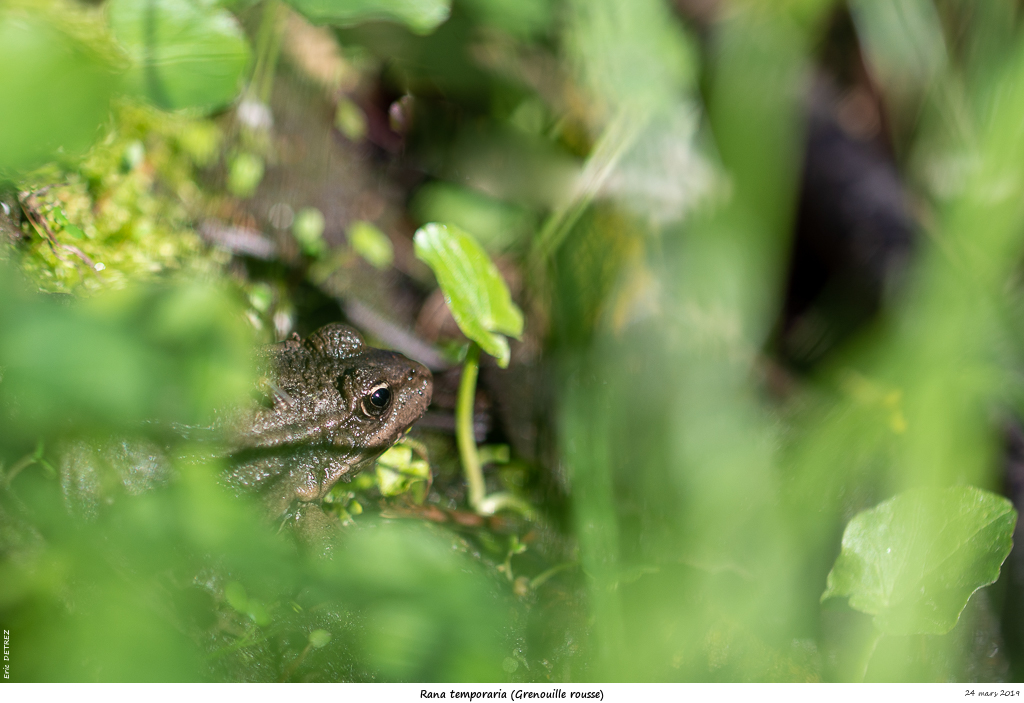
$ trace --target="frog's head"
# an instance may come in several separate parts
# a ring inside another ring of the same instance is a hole
[[[273,490],[275,505],[297,498],[301,501],[319,501],[342,476],[352,475],[394,444],[416,420],[424,414],[432,397],[432,377],[428,368],[398,353],[369,347],[354,329],[337,323],[324,326],[302,341],[297,336],[273,348],[269,355],[275,377],[267,381],[269,403],[254,412],[235,435],[230,481],[240,487]]]
[[[319,329],[304,342],[303,347],[320,360],[337,395],[328,391],[330,409],[324,414],[337,421],[342,432],[333,433],[325,427],[334,444],[354,443],[363,448],[366,460],[379,454],[394,444],[409,427],[425,413],[432,396],[432,375],[426,367],[395,352],[368,347],[356,331],[342,324],[331,324]]]

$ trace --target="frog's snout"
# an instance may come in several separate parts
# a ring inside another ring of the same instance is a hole
[[[423,365],[417,362],[410,362],[412,365],[408,375],[408,381],[411,391],[410,395],[418,413],[412,421],[417,419],[425,413],[432,399],[433,381],[432,373]]]

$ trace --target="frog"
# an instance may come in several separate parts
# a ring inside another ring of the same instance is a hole
[[[296,334],[264,352],[264,360],[268,373],[261,382],[265,400],[229,423],[225,433],[228,449],[224,481],[239,493],[256,493],[262,496],[270,515],[297,515],[322,501],[338,481],[348,481],[396,443],[425,412],[432,398],[432,374],[425,366],[396,352],[368,346],[358,331],[341,323],[330,323],[303,339]]]
[[[396,443],[425,412],[432,399],[432,374],[425,366],[396,352],[370,347],[356,330],[339,322],[318,328],[304,339],[295,334],[283,342],[265,347],[259,354],[265,372],[259,384],[261,400],[249,406],[222,411],[211,427],[178,427],[180,434],[201,443],[209,439],[210,455],[219,458],[224,468],[220,478],[237,496],[257,496],[265,506],[268,517],[324,526],[320,504],[338,481],[348,481]],[[63,450],[60,473],[67,507],[72,514],[87,519],[95,518],[103,504],[112,500],[108,489],[119,485],[126,494],[137,495],[170,483],[174,472],[166,450],[151,439],[115,437],[103,442],[75,441]]]

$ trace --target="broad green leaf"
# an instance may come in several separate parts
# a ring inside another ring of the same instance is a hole
[[[428,33],[449,18],[451,4],[450,0],[287,0],[290,5],[313,21],[341,26],[348,26],[374,20],[384,20],[404,23],[411,30],[418,33]]]
[[[874,616],[875,626],[887,635],[944,634],[953,628],[972,593],[998,579],[1000,567],[1012,547],[1012,536],[1017,513],[1007,499],[971,486],[958,486],[940,490],[910,490],[854,517],[844,531],[841,552],[829,574],[823,598],[849,596],[850,606]]]
[[[161,108],[176,109],[191,107],[212,110],[231,102],[237,96],[250,56],[249,46],[239,26],[230,13],[210,5],[191,0],[111,0],[107,8],[112,31],[134,60],[131,78],[135,88],[149,100]]]
[[[119,78],[112,63],[89,46],[69,35],[44,18],[24,11],[0,11],[0,106],[0,170],[29,168],[48,159],[60,148],[67,152],[85,148],[98,136],[97,127],[107,118],[109,101],[118,86]]]
[[[497,359],[500,366],[507,366],[509,359],[509,346],[503,334],[519,338],[523,327],[522,313],[512,301],[508,288],[495,266],[484,250],[470,235],[455,227],[432,223],[418,229],[414,238],[416,256],[429,265],[434,272],[452,314],[464,334]]]

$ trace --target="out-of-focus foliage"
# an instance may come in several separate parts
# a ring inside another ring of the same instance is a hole
[[[1018,5],[1008,0],[798,0],[777,3],[634,0],[369,0],[64,2],[18,0],[0,9],[0,258],[0,624],[17,634],[20,680],[1000,680],[1024,672],[1024,616],[1014,620],[1014,581],[1000,576],[1016,512],[995,490],[1022,499],[1001,439],[1021,423],[1021,259],[1024,252],[1024,49]],[[252,501],[221,486],[223,427],[273,381],[259,378],[253,347],[341,317],[437,369],[431,413],[374,467],[275,524]],[[838,209],[862,224],[851,247],[871,264],[878,313],[845,337],[830,336],[820,309],[789,319],[803,241],[796,241],[823,114],[834,138],[892,170],[892,179],[861,182],[833,140],[834,180],[847,184]],[[886,233],[870,229],[887,206],[922,231],[906,265],[891,266]],[[785,350],[794,327],[822,351],[801,366]],[[498,361],[480,363],[472,343],[460,374],[449,369],[466,335]],[[468,448],[476,465],[468,489],[458,467]],[[327,532],[302,531],[311,514]]]
[[[961,487],[935,491],[914,491],[903,493],[870,510],[857,514],[844,530],[842,551],[829,576],[822,599],[849,596],[852,608],[874,615],[876,627],[887,634],[946,634],[955,626],[970,596],[981,587],[994,583],[1010,549],[1017,514],[1008,500],[972,487]]]
[[[109,101],[118,87],[124,62],[115,46],[87,39],[93,32],[102,34],[103,30],[98,21],[81,10],[64,13],[57,6],[40,13],[32,4],[6,3],[0,10],[0,64],[5,67],[0,78],[0,130],[5,136],[0,145],[0,172],[33,165],[48,157],[60,147],[72,152],[87,146],[97,137],[97,128],[106,117]]]
[[[356,221],[348,228],[348,236],[350,244],[355,251],[375,267],[382,270],[386,269],[393,263],[394,257],[393,245],[386,235],[371,223],[364,221]]]
[[[139,2],[135,0],[112,0],[106,7],[112,33],[133,59],[129,80],[133,90],[161,108],[170,109],[193,107],[207,110],[225,105],[234,99],[240,89],[243,73],[249,61],[249,46],[232,15],[217,7],[188,0],[160,0],[156,2]]]
[[[450,0],[290,0],[289,4],[316,22],[329,23],[341,26],[353,25],[370,20],[391,20],[403,22],[416,32],[425,33],[432,31],[449,16]]]
[[[90,151],[80,163],[64,168],[48,167],[27,175],[21,183],[23,208],[29,215],[25,233],[29,238],[21,266],[42,289],[54,292],[91,292],[123,286],[128,281],[173,269],[210,270],[215,266],[201,251],[200,239],[190,225],[190,211],[203,207],[207,198],[193,181],[197,168],[212,165],[225,138],[215,123],[158,112],[141,106],[122,104],[116,110],[117,130]],[[175,192],[176,198],[162,196],[163,187]]]
[[[452,184],[436,181],[426,185],[419,190],[411,207],[417,218],[424,222],[447,222],[473,234],[488,251],[500,251],[521,240],[536,225],[527,209],[489,197],[481,193]]]
[[[217,484],[217,444],[189,441],[179,428],[209,426],[219,410],[242,404],[252,385],[252,336],[240,313],[238,299],[196,282],[102,295],[70,307],[17,289],[11,270],[1,270],[0,404],[5,429],[0,446],[6,484],[0,505],[4,553],[0,607],[6,627],[22,632],[20,680],[100,680],[289,679],[305,661],[305,676],[314,680],[392,678],[443,680],[497,676],[500,611],[493,611],[483,576],[451,537],[414,526],[365,523],[338,543],[333,560],[306,554],[248,503]],[[111,453],[83,456],[78,440],[99,446],[115,432]],[[60,476],[38,450],[21,456],[30,437],[46,443]],[[83,522],[68,523],[67,506],[84,507]],[[110,642],[98,652],[88,645],[98,631]],[[246,664],[256,652],[261,663],[255,668]]]
[[[218,405],[236,403],[247,394],[252,381],[246,358],[253,342],[230,299],[214,286],[193,281],[151,291],[128,290],[99,297],[70,309],[54,301],[23,292],[5,268],[1,317],[6,332],[0,345],[0,364],[4,369],[1,393],[10,440],[35,433],[60,436],[65,432],[80,429],[103,433],[137,428],[143,421],[190,424],[209,424]]]

